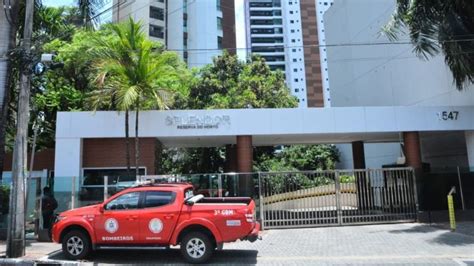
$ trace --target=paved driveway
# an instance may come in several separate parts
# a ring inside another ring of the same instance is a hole
[[[474,235],[467,234],[472,230],[462,230],[462,228],[474,228],[474,223],[468,223],[459,225],[462,233],[453,233],[448,230],[421,224],[399,224],[298,229],[273,230],[264,232],[262,241],[258,241],[254,243],[241,242],[226,244],[223,251],[216,252],[210,263],[215,264],[248,264],[271,265],[406,265],[474,265]],[[183,261],[177,249],[152,251],[104,251],[98,252],[88,261],[95,265],[102,264],[182,264]],[[53,252],[47,259],[54,260],[64,260],[63,256],[58,252]],[[52,245],[53,250],[60,247],[57,245]]]

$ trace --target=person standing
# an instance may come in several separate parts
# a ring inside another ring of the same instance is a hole
[[[56,199],[53,196],[49,187],[44,187],[43,190],[43,195],[41,203],[43,223],[43,229],[49,229],[51,228],[54,211],[58,206]]]

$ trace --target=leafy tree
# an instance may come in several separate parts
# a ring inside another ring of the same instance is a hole
[[[392,40],[397,39],[401,32],[407,30],[412,43],[413,43],[415,52],[426,59],[443,51],[446,63],[452,71],[454,82],[459,90],[465,88],[474,82],[474,43],[473,39],[474,25],[474,1],[468,0],[396,0],[397,7],[390,22],[383,28],[383,32]]]
[[[96,81],[99,88],[91,94],[95,108],[99,108],[104,101],[114,104],[118,110],[125,111],[125,134],[127,141],[127,169],[130,169],[128,148],[129,146],[129,121],[128,117],[131,110],[135,110],[135,163],[136,175],[139,175],[139,141],[138,134],[140,110],[149,109],[167,109],[174,93],[182,89],[182,78],[181,74],[185,73],[185,68],[176,53],[164,51],[162,44],[152,42],[146,37],[141,24],[130,18],[127,22],[109,25],[112,35],[104,38],[94,38],[94,48],[91,52],[95,59],[94,64],[97,71]]]
[[[236,55],[232,55],[225,51],[222,55],[214,58],[213,64],[208,65],[195,72],[195,76],[192,81],[187,95],[179,95],[174,108],[181,109],[218,109],[261,108],[291,108],[297,106],[297,101],[295,97],[290,94],[283,75],[281,71],[271,71],[263,58],[255,55],[246,62],[239,61]]]
[[[301,171],[320,170],[335,169],[335,163],[339,161],[339,153],[335,145],[319,144],[317,145],[297,145],[285,146],[278,152],[276,152],[274,156],[270,156],[266,155],[261,157],[257,162],[256,160],[255,170],[260,171],[290,171],[297,170]]]
[[[298,106],[296,98],[289,93],[282,71],[271,71],[263,58],[258,56],[253,56],[246,62],[239,61],[237,56],[224,51],[222,55],[213,59],[213,63],[199,69],[195,69],[193,78],[190,82],[189,89],[186,94],[178,94],[173,109],[207,109],[272,108],[290,108]],[[209,148],[168,149],[163,151],[163,157],[159,173],[201,173],[220,172],[224,171],[225,151],[223,147]],[[260,147],[255,149],[256,156],[273,153],[273,147]]]

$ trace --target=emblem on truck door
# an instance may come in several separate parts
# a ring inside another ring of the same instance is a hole
[[[149,230],[153,233],[157,234],[161,232],[163,228],[163,224],[161,220],[158,218],[154,218],[150,220],[149,225]]]
[[[108,232],[112,234],[116,232],[118,230],[119,226],[119,225],[116,219],[112,218],[110,218],[105,221],[105,230]]]

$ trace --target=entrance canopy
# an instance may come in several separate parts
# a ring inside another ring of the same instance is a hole
[[[199,147],[220,146],[228,144],[235,144],[237,135],[251,135],[253,139],[253,146],[291,144],[331,143],[347,143],[355,141],[374,142],[391,142],[400,140],[399,133],[409,131],[441,131],[474,130],[474,107],[452,107],[448,106],[430,107],[349,107],[282,109],[253,109],[150,111],[140,112],[139,123],[139,137],[154,137],[159,139],[163,145],[171,147]],[[124,138],[124,113],[112,111],[106,112],[59,112],[57,119],[56,139],[58,144],[63,140],[91,138]],[[134,136],[134,112],[130,116],[130,135]]]

